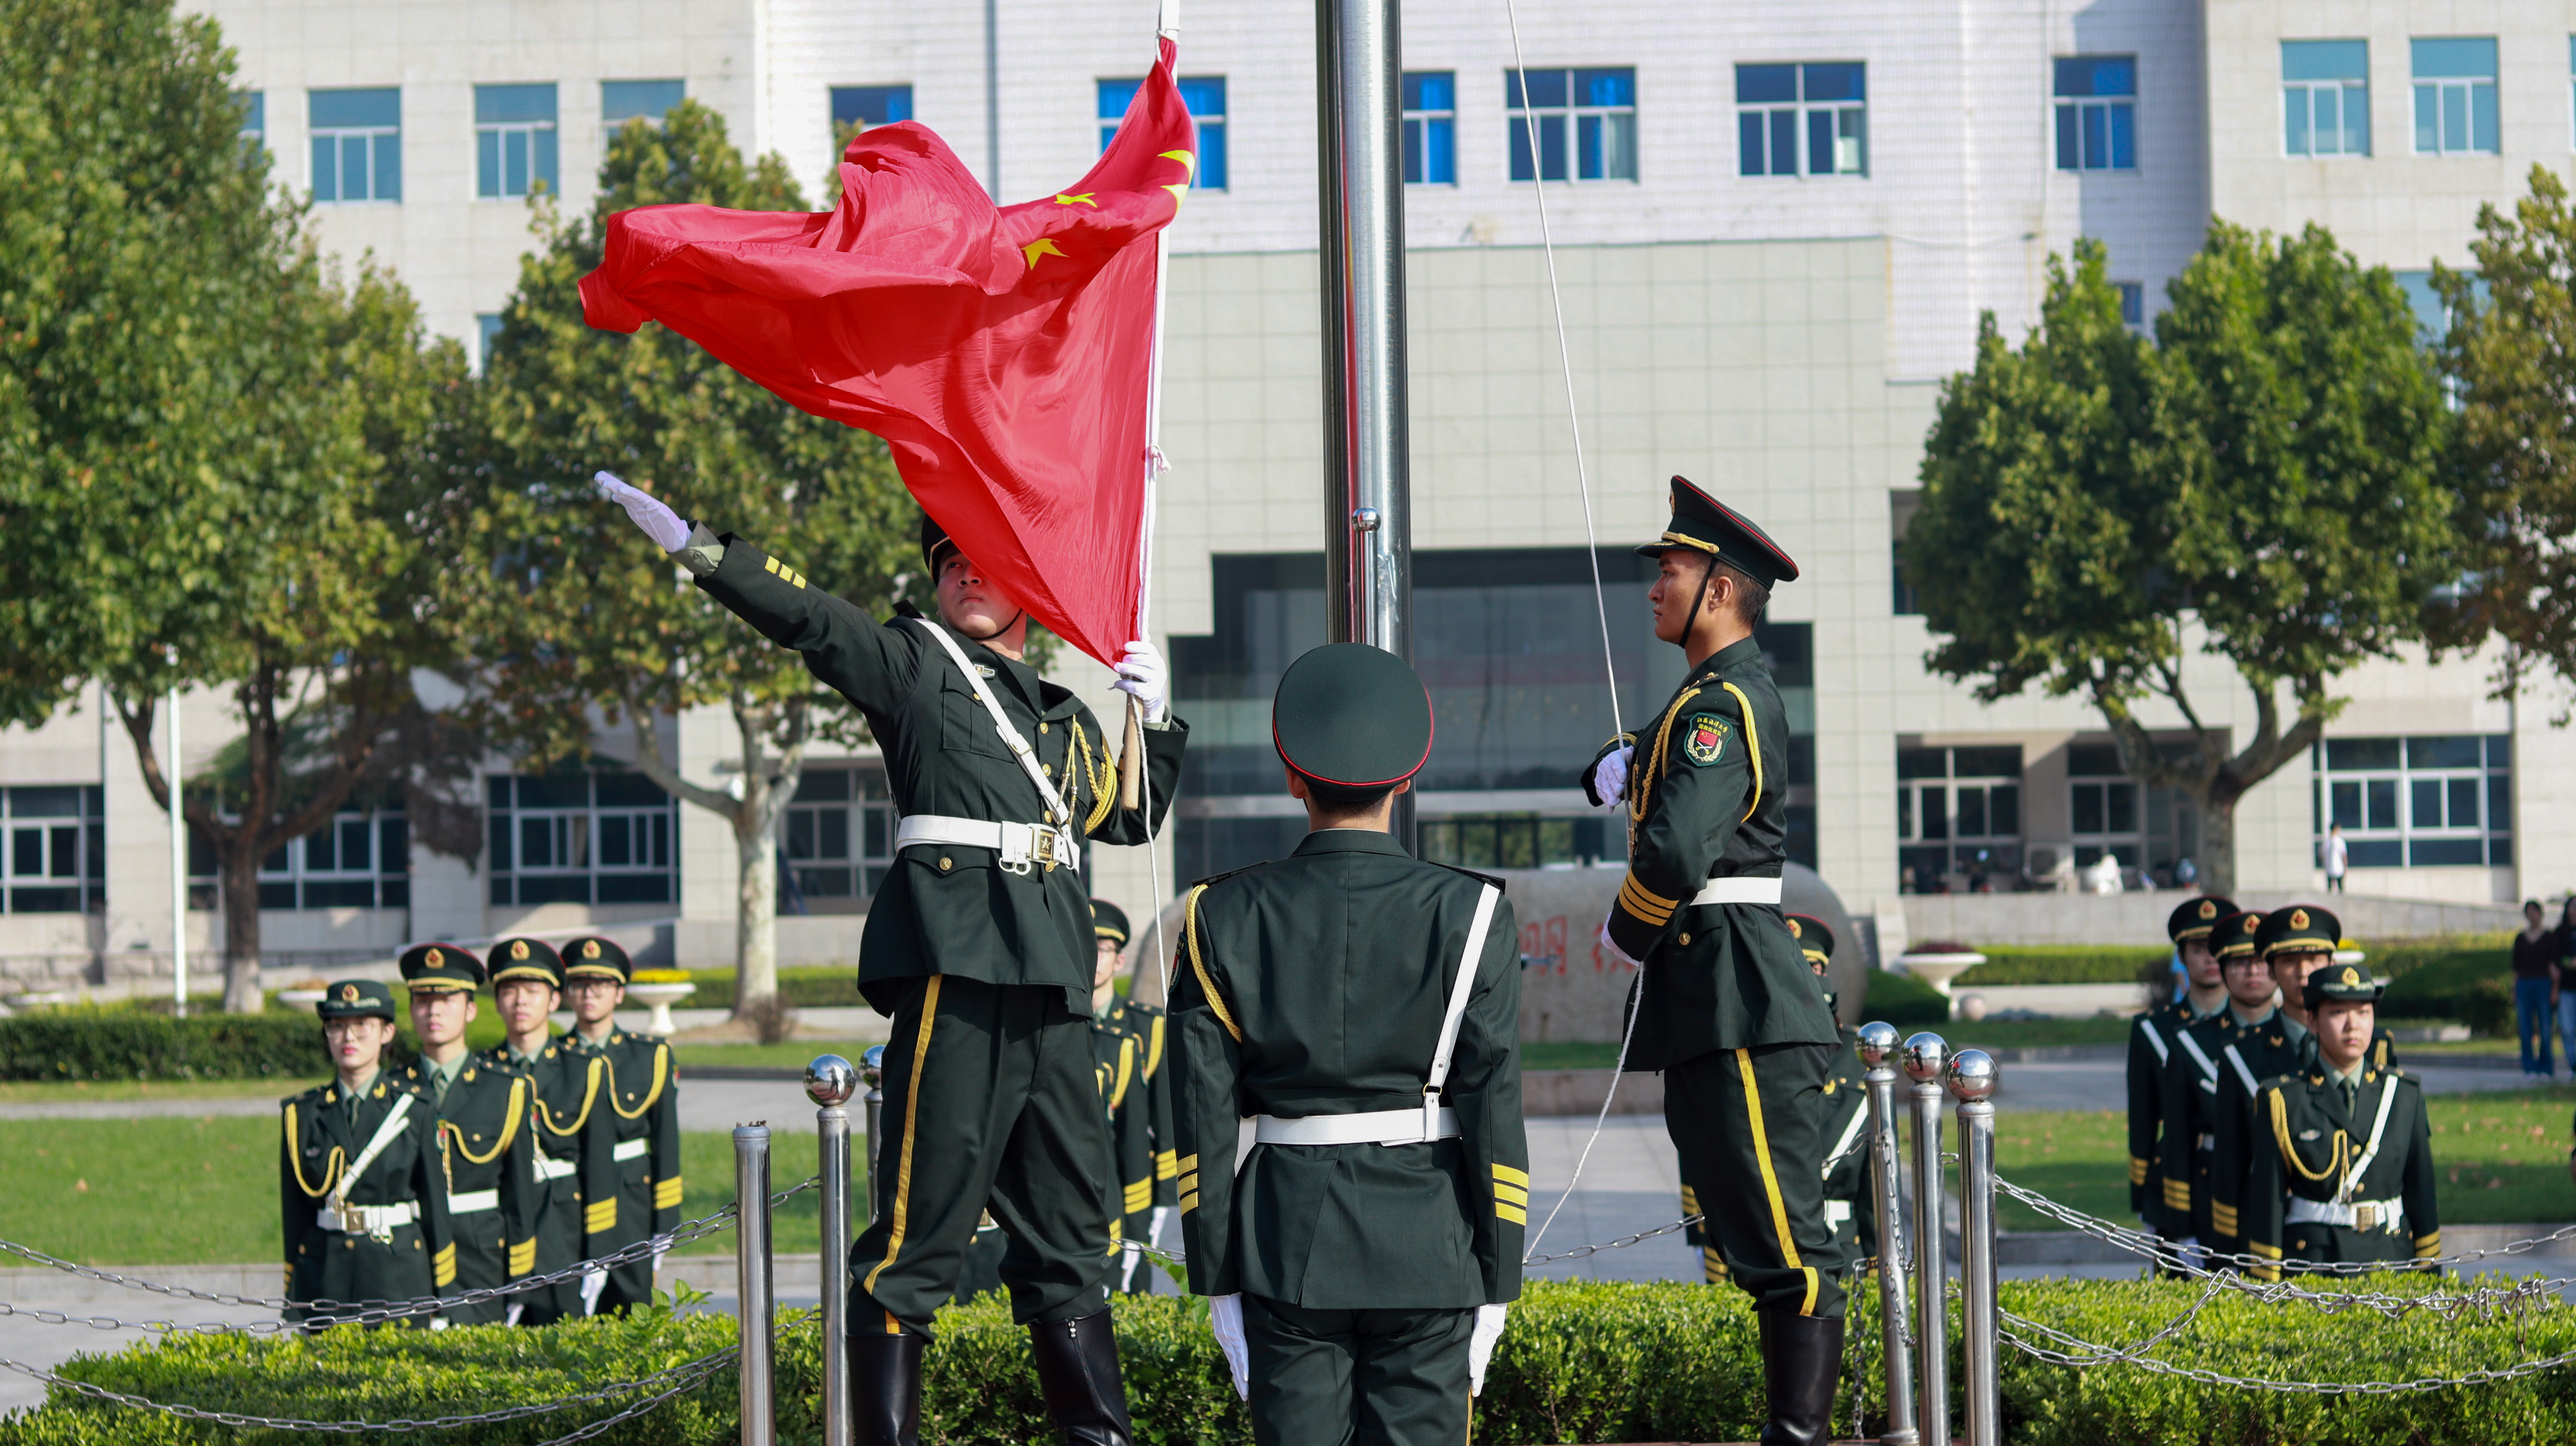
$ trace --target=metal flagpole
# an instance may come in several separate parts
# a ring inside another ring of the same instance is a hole
[[[1398,100],[1401,64],[1399,0],[1317,0],[1321,279],[1327,503],[1325,557],[1329,633],[1335,640],[1367,643],[1410,659],[1410,533],[1404,222]],[[1414,843],[1410,794],[1397,799],[1396,833],[1409,849]]]

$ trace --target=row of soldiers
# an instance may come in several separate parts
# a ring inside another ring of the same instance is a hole
[[[2391,1038],[2375,1016],[2384,988],[2356,958],[2340,963],[2341,921],[2326,909],[2301,903],[2267,912],[2242,910],[2223,898],[2188,899],[2172,913],[2167,929],[2189,979],[2185,992],[2132,1025],[2127,1060],[2131,1203],[2152,1231],[2171,1244],[2173,1269],[2199,1268],[2209,1257],[2233,1258],[2258,1278],[2277,1279],[2282,1269],[2432,1259],[2441,1253],[2429,1126],[2420,1083],[2396,1065]]]
[[[318,1326],[357,1313],[360,1302],[457,1299],[426,1322],[538,1324],[649,1303],[657,1254],[644,1252],[574,1275],[571,1266],[619,1255],[678,1224],[683,1190],[675,1067],[667,1041],[622,1030],[614,1021],[632,966],[616,942],[592,936],[557,949],[536,938],[503,939],[486,960],[453,943],[417,945],[398,961],[420,1056],[407,1066],[387,1058],[398,1019],[392,989],[373,979],[333,983],[317,1004],[335,1079],[283,1102],[281,1189],[288,1318]],[[464,1041],[487,985],[506,1028],[503,1044],[475,1053]],[[500,1293],[510,1281],[559,1272],[566,1278],[537,1289]],[[551,1015],[569,1002],[575,1023],[558,1037]]]

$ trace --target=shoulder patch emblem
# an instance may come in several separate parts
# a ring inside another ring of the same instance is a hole
[[[1700,713],[1692,716],[1687,722],[1684,746],[1685,755],[1694,766],[1707,766],[1718,761],[1732,727],[1726,720],[1713,713]]]

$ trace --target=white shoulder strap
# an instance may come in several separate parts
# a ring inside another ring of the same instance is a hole
[[[399,1097],[356,1160],[347,1168],[335,1193],[338,1200],[346,1204],[348,1195],[365,1171],[402,1131],[416,1096],[406,1093]]]
[[[2178,1041],[2193,1058],[2206,1079],[2214,1081],[2217,1076],[2217,1066],[2187,1030],[2177,1034]]]
[[[1047,823],[1069,822],[1071,816],[1051,781],[1047,778],[1030,744],[1009,720],[984,678],[946,629],[918,615],[912,619],[937,640],[956,665],[993,720],[995,730],[1039,792],[1049,811]]]
[[[2137,1020],[2138,1026],[2146,1041],[2154,1051],[2160,1066],[2169,1061],[2170,1051],[2151,1021],[2142,1016]]]
[[[2235,1045],[2230,1043],[2224,1051],[2226,1057],[2237,1073],[2247,1093],[2249,1099],[2258,1093],[2258,1084]]]
[[[1471,925],[1450,992],[1442,1025],[1424,1091],[1424,1140],[1439,1139],[1438,1117],[1440,1093],[1451,1070],[1456,1040],[1501,891],[1490,883],[1481,887]]]
[[[2390,1116],[2398,1082],[2396,1076],[2383,1073],[2380,1098],[2374,1122],[2364,1154],[2354,1162],[2343,1183],[2338,1198],[2347,1202],[2373,1164],[2382,1144],[2385,1129]]]
[[[1857,1102],[1835,1144],[1823,1162],[1821,1174],[1827,1177],[1856,1146],[1868,1116],[1866,1099]]]

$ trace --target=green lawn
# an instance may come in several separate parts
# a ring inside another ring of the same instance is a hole
[[[780,1067],[802,1070],[815,1058],[826,1053],[839,1054],[856,1065],[869,1044],[855,1041],[802,1040],[774,1045],[748,1044],[682,1044],[673,1046],[680,1069],[719,1067],[725,1068]]]
[[[0,1081],[0,1104],[39,1104],[156,1099],[190,1100],[255,1097],[284,1099],[324,1081],[320,1074],[303,1081],[274,1078],[230,1080],[154,1081]]]
[[[0,1120],[0,1229],[1,1236],[77,1262],[96,1265],[259,1262],[279,1258],[278,1122],[256,1117],[158,1117],[123,1120]],[[733,1199],[733,1151],[729,1132],[695,1132],[683,1135],[684,1219],[696,1219]],[[777,1209],[772,1223],[778,1250],[811,1252],[819,1245],[819,1195],[809,1190]],[[803,1179],[815,1170],[816,1142],[810,1131],[785,1130],[772,1135],[773,1190]],[[730,1253],[729,1233],[690,1246],[692,1253]]]

